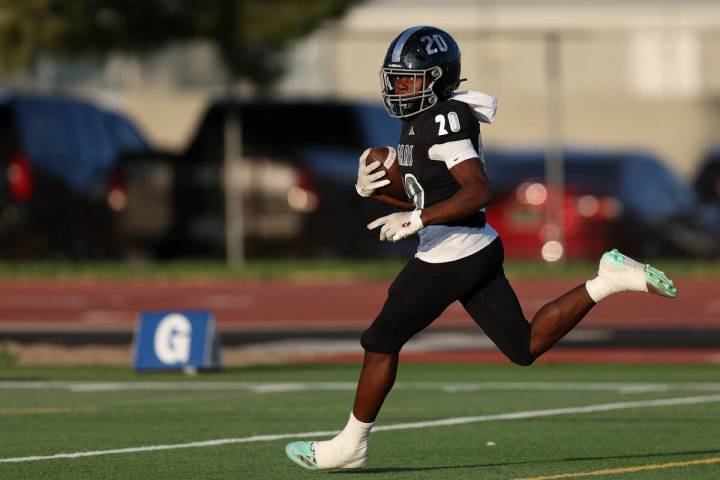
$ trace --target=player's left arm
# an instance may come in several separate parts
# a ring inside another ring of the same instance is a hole
[[[443,162],[460,188],[454,195],[422,210],[421,219],[424,225],[448,223],[469,216],[491,202],[492,198],[492,191],[490,183],[485,173],[482,157],[483,148],[478,122],[469,106],[455,102],[447,102],[445,111],[435,117],[436,124],[439,128],[434,144],[428,151],[428,157],[433,161]]]
[[[450,168],[450,172],[455,180],[460,186],[459,190],[449,198],[424,209],[420,217],[423,225],[442,224],[466,217],[484,207],[490,203],[493,195],[492,188],[479,158],[475,157],[461,161]]]
[[[395,242],[401,239],[414,234],[428,224],[448,222],[465,217],[478,210],[489,203],[492,196],[490,185],[479,158],[471,157],[453,165],[449,170],[460,186],[459,190],[448,199],[421,210],[395,213],[379,218],[367,225],[370,230],[380,227],[380,240],[387,240]]]

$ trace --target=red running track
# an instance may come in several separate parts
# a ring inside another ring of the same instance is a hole
[[[104,281],[0,281],[0,331],[44,329],[63,330],[128,331],[134,328],[138,311],[179,310],[209,310],[214,312],[220,330],[317,329],[341,329],[358,330],[367,326],[382,306],[389,282],[337,280],[327,281],[174,281],[170,282]],[[720,279],[680,279],[676,282],[680,293],[679,298],[672,300],[647,294],[627,293],[614,296],[596,307],[583,322],[583,326],[644,327],[720,327]],[[512,280],[527,316],[531,317],[540,306],[578,284],[582,280]],[[435,327],[471,326],[472,322],[459,304],[453,304],[436,323]]]

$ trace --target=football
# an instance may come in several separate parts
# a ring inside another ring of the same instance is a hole
[[[397,153],[395,148],[386,146],[381,147],[372,147],[365,159],[365,164],[368,165],[376,161],[381,161],[381,166],[377,168],[386,170],[386,176],[381,178],[386,178],[390,180],[389,184],[377,189],[377,193],[386,195],[400,201],[407,202],[408,198],[405,192],[402,178],[397,161]]]

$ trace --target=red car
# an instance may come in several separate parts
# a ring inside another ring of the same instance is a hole
[[[628,253],[644,258],[661,255],[701,256],[712,257],[718,254],[720,242],[720,211],[700,204],[691,188],[654,157],[646,153],[634,151],[611,151],[567,150],[564,155],[565,186],[562,197],[564,233],[561,238],[548,215],[558,210],[544,181],[544,152],[540,150],[504,150],[485,152],[486,170],[495,191],[495,200],[487,210],[488,222],[501,233],[508,258],[556,260],[564,259],[594,259],[605,251],[616,247]]]
[[[510,190],[498,192],[494,201],[487,213],[488,221],[501,235],[508,256],[513,258],[534,259],[542,258],[547,260],[595,258],[613,246],[614,226],[621,209],[619,201],[614,196],[600,196],[584,189],[568,185],[562,195],[564,238],[560,238],[559,228],[554,225],[554,220],[549,216],[551,207],[551,193],[542,181],[535,179],[529,179]]]

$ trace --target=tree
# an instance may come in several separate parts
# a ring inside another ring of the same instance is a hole
[[[100,57],[116,51],[144,53],[176,41],[195,39],[207,39],[215,44],[232,79],[246,79],[264,89],[283,74],[282,52],[293,41],[311,32],[327,19],[340,16],[358,0],[123,0],[0,0],[0,65],[6,69],[20,70],[32,67],[41,55],[55,58]]]

